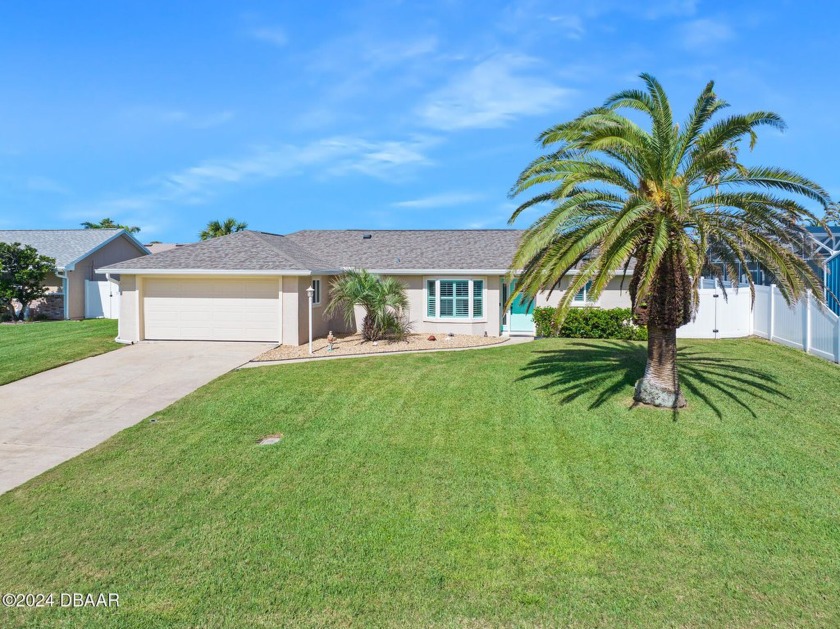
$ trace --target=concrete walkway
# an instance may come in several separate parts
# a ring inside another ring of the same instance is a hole
[[[392,356],[408,354],[444,352],[469,351],[502,347],[530,342],[534,340],[534,336],[513,336],[502,342],[488,345],[468,347],[412,350],[403,350],[343,355],[323,355],[310,357],[265,361],[253,361],[242,365],[240,369],[291,364],[297,363],[330,360]]]
[[[146,342],[80,361],[0,386],[0,494],[73,457],[160,410],[206,383],[246,362],[270,348],[272,343],[182,342]]]

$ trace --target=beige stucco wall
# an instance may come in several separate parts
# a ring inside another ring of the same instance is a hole
[[[138,284],[136,276],[132,275],[122,275],[120,281],[120,308],[118,324],[118,338],[121,340],[135,342],[141,340],[138,330],[138,313],[137,309],[138,301]]]
[[[454,334],[483,335],[487,332],[488,336],[500,336],[501,295],[500,288],[501,284],[499,276],[467,275],[460,274],[451,276],[444,275],[416,276],[392,276],[405,286],[409,303],[408,315],[412,325],[412,331],[418,333],[446,334],[450,332]],[[456,319],[438,320],[426,316],[426,296],[425,291],[426,281],[432,279],[464,279],[483,280],[485,284],[484,306],[485,316],[474,321],[464,321]],[[360,331],[364,313],[362,309],[357,308],[355,317],[356,331]]]
[[[630,278],[625,278],[623,288],[621,287],[622,277],[614,277],[609,283],[596,303],[585,303],[573,304],[574,307],[596,307],[605,309],[614,308],[629,308],[631,304],[628,289]],[[555,290],[549,295],[548,291],[542,292],[537,296],[536,303],[537,307],[551,306],[556,307],[569,284],[569,280],[565,279],[561,281],[559,289]]]
[[[354,326],[347,330],[340,311],[327,318],[325,313],[329,300],[329,286],[333,276],[306,277],[285,276],[278,278],[278,294],[281,301],[281,344],[300,345],[308,342],[308,301],[306,291],[313,279],[321,279],[321,305],[313,307],[313,337],[324,337],[331,330],[337,334],[360,329],[363,313],[359,308],[356,312]],[[429,319],[426,315],[425,283],[427,279],[446,278],[450,276],[395,276],[405,285],[409,302],[408,313],[415,333],[445,333],[500,336],[501,292],[501,278],[497,276],[451,276],[454,279],[480,279],[485,281],[485,316],[481,321],[437,320]],[[140,341],[143,333],[142,308],[138,311],[138,304],[142,304],[143,276],[123,275],[120,280],[121,303],[120,307],[119,338],[126,341]],[[595,306],[603,308],[629,307],[630,303],[626,285],[620,290],[621,278],[614,278]],[[549,298],[547,292],[539,293],[536,306],[557,305],[564,287],[569,284],[565,281]]]
[[[302,284],[297,277],[291,277],[287,276],[281,278],[282,294],[281,314],[282,320],[282,325],[281,329],[282,333],[281,343],[287,345],[298,345],[302,343],[301,329],[299,323],[300,298],[299,295],[300,289],[299,284]]]
[[[125,236],[120,236],[78,262],[72,271],[67,271],[68,285],[67,305],[68,317],[72,319],[79,319],[84,317],[85,311],[85,280],[102,281],[106,279],[104,275],[96,274],[94,270],[108,265],[142,256],[142,252]]]
[[[63,280],[54,273],[49,273],[45,279],[42,283],[51,293],[61,293],[63,290]]]

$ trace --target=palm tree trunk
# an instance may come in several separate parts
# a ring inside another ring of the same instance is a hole
[[[376,328],[373,315],[369,312],[365,314],[362,325],[362,336],[364,341],[374,341],[378,340],[378,332]]]
[[[643,378],[637,382],[635,390],[634,401],[659,407],[676,408],[684,407],[687,403],[680,389],[676,361],[676,329],[648,326],[648,352],[646,368]]]

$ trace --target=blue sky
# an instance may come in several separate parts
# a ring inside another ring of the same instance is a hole
[[[0,4],[0,228],[66,228],[106,216],[142,227],[142,240],[191,241],[209,219],[234,216],[255,229],[284,233],[303,228],[503,228],[514,206],[506,194],[521,169],[539,153],[533,139],[543,129],[600,102],[615,91],[640,84],[637,74],[650,71],[664,83],[678,112],[684,113],[708,79],[716,80],[718,93],[737,111],[768,109],[781,113],[790,127],[785,133],[764,132],[754,153],[743,161],[784,166],[807,174],[840,198],[837,147],[840,143],[836,73],[838,9],[831,3],[785,2],[612,1],[352,2],[32,2]]]

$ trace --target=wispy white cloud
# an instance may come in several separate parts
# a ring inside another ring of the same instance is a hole
[[[734,38],[735,34],[731,26],[723,21],[706,18],[701,18],[684,23],[678,28],[677,35],[682,46],[689,50],[699,52],[716,52],[716,47]]]
[[[62,195],[66,195],[70,194],[70,190],[55,180],[41,176],[30,176],[25,180],[24,185],[27,190],[35,192],[41,192]]]
[[[207,203],[230,189],[277,178],[308,174],[316,177],[360,175],[392,181],[408,175],[412,170],[433,163],[427,153],[438,141],[435,137],[418,136],[404,140],[374,141],[356,137],[336,137],[319,140],[302,146],[290,145],[256,148],[246,154],[232,158],[207,160],[193,166],[154,178],[147,182],[143,190],[135,194],[119,196],[93,203],[77,204],[64,213],[65,218],[85,218],[102,215],[130,215],[148,234],[147,223],[160,222],[162,215],[158,208],[166,207],[169,214],[173,205],[199,205]]]
[[[508,220],[517,206],[513,203],[505,202],[495,208],[476,217],[467,218],[460,227],[470,229],[508,228]]]
[[[231,111],[223,111],[204,114],[192,114],[184,111],[172,110],[174,111],[165,112],[162,119],[168,122],[183,124],[190,127],[198,129],[203,129],[220,126],[233,119],[235,114]]]
[[[378,38],[366,33],[356,33],[327,42],[311,54],[307,65],[309,70],[315,72],[344,74],[350,72],[355,76],[369,76],[385,69],[393,68],[407,62],[418,60],[436,52],[439,44],[437,37],[430,35],[417,38],[395,39]]]
[[[354,172],[377,178],[390,178],[411,167],[426,165],[431,162],[424,151],[435,142],[427,137],[404,141],[372,141],[351,137],[334,137],[313,142],[304,146],[286,145],[274,148],[259,148],[242,157],[219,160],[211,160],[162,177],[160,195],[166,200],[188,203],[202,203],[208,195],[213,196],[223,187],[298,174],[315,167],[323,174],[346,175]]]
[[[121,114],[121,118],[128,121],[132,124],[163,126],[181,126],[193,129],[207,129],[220,126],[228,122],[234,118],[234,112],[227,110],[203,113],[191,112],[179,109],[171,109],[147,106],[141,106],[124,110]]]
[[[492,57],[476,65],[464,74],[455,77],[444,87],[430,94],[417,111],[422,122],[428,126],[444,130],[497,127],[503,126],[521,116],[540,114],[550,110],[564,107],[575,91],[558,86],[531,70],[540,66],[537,59],[521,55],[507,54]]]
[[[560,15],[549,15],[547,19],[562,31],[569,39],[577,40],[582,39],[586,32],[583,17],[579,15],[571,14],[562,14]]]
[[[657,19],[665,17],[685,17],[694,15],[696,13],[699,0],[661,0],[653,2],[646,2],[643,12],[644,16],[649,19]],[[635,5],[623,3],[627,8],[632,9],[638,8]]]
[[[248,36],[259,41],[264,42],[273,46],[284,46],[289,43],[289,37],[286,33],[286,29],[279,26],[256,26],[247,31]]]
[[[458,192],[448,192],[409,200],[401,201],[393,203],[391,207],[411,209],[425,209],[446,208],[469,204],[484,200],[487,196],[480,193]]]
[[[594,31],[598,21],[615,14],[631,15],[634,19],[657,20],[667,18],[689,18],[696,14],[699,0],[647,0],[643,2],[627,2],[627,0],[588,0],[584,2],[558,2],[554,0],[517,0],[509,4],[501,13],[500,30],[518,32],[524,35],[538,31],[543,35],[551,31],[561,30],[561,34],[571,39],[580,39],[587,31],[587,25]]]
[[[263,26],[251,29],[248,34],[254,39],[280,47],[285,46],[288,42],[288,37],[285,29],[277,26]]]
[[[423,210],[447,207],[454,207],[471,203],[476,203],[487,198],[487,195],[476,192],[446,192],[439,194],[434,194],[416,199],[411,199],[407,201],[399,201],[391,204],[392,207]]]

